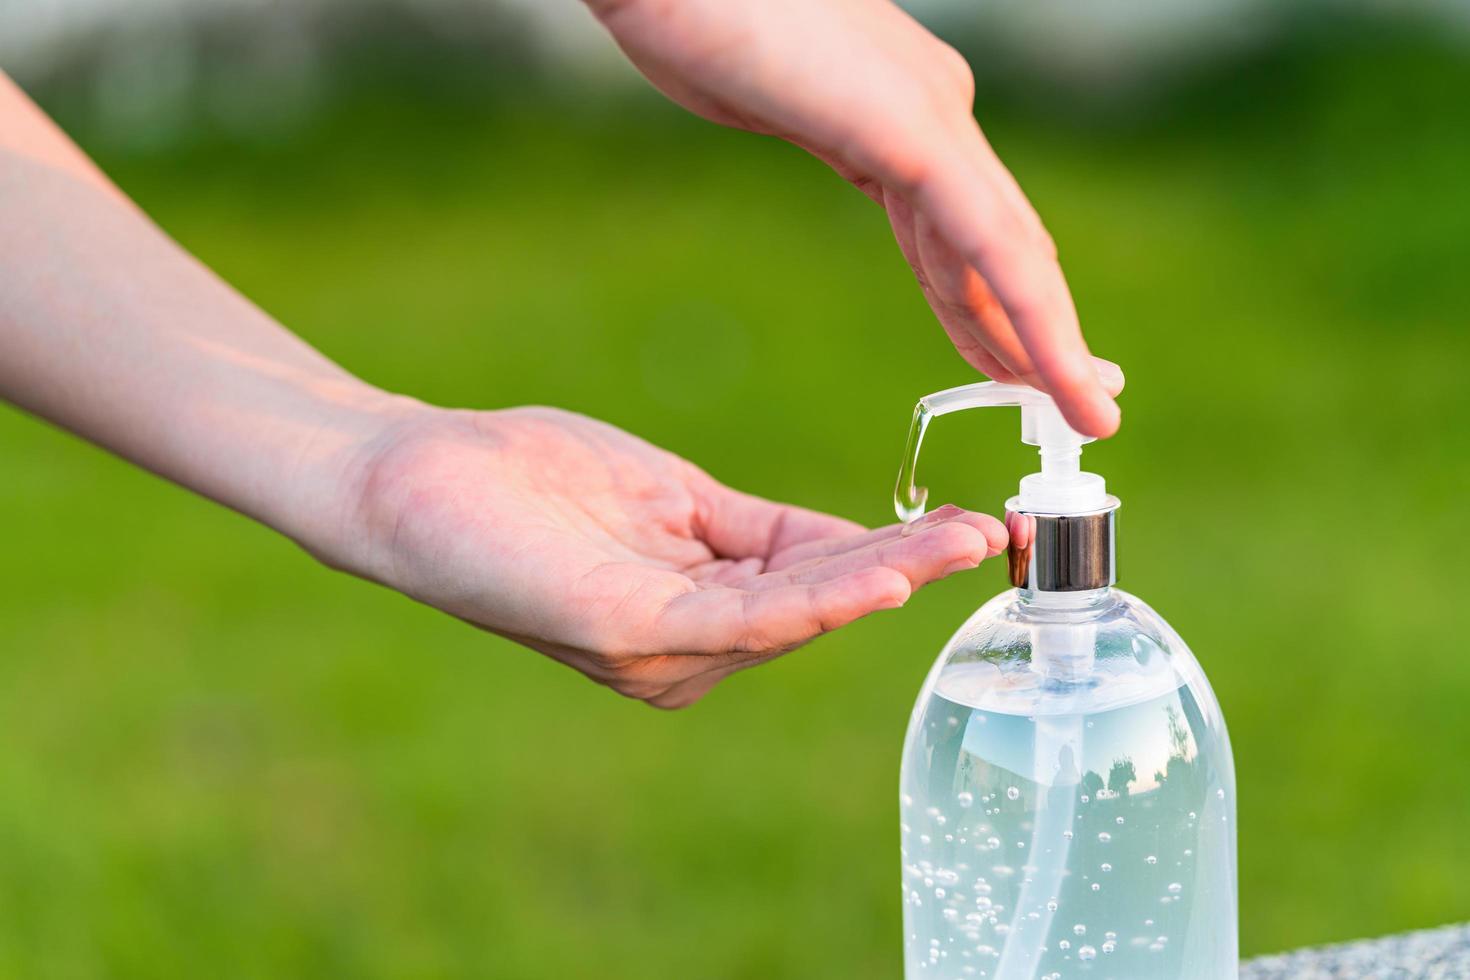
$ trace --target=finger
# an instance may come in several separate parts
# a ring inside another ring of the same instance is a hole
[[[965,361],[997,381],[1045,386],[1001,305],[977,271],[971,269],[928,220],[916,217],[902,195],[893,192],[884,198],[895,236],[920,285],[923,294]],[[1112,397],[1122,390],[1122,370],[1111,361],[1095,357],[1092,362],[1105,391]]]
[[[785,549],[806,541],[837,537],[846,537],[864,532],[866,528],[849,520],[791,505],[777,503],[729,488],[702,474],[703,479],[693,488],[696,497],[695,532],[720,558],[742,559],[752,557],[767,558]]]
[[[934,301],[941,305],[960,327],[968,332],[1012,374],[1025,383],[1033,384],[1039,381],[1031,358],[1013,326],[1005,309],[981,275],[952,248],[931,219],[921,214],[914,216],[913,236],[915,250],[924,270]]]
[[[1011,544],[1018,551],[1023,551],[1030,546],[1035,533],[1035,518],[1030,515],[1018,512],[1007,512],[1005,524]]]
[[[1009,349],[1029,367],[1029,359],[999,305],[989,293],[975,297],[980,303],[967,301],[964,289],[958,287],[956,277],[934,269],[921,248],[915,213],[901,194],[885,194],[884,202],[891,226],[900,249],[915,275],[922,293],[960,355],[972,366],[997,380],[1014,383],[1020,380],[1016,364],[1007,363],[1002,353]],[[998,322],[987,328],[981,328],[976,321],[982,317],[998,318]],[[971,277],[983,285],[977,274],[970,270]]]
[[[1025,202],[1013,178],[988,149],[976,129],[969,153],[946,152],[944,161],[919,182],[909,197],[912,208],[926,216],[962,259],[981,274],[1008,316],[1045,389],[1053,395],[1069,422],[1084,435],[1107,436],[1117,429],[1119,409],[1106,393],[1090,363],[1070,295],[1049,239],[1032,209]]]
[[[1125,387],[1126,378],[1120,366],[1114,362],[1092,355],[1091,360],[1099,382],[1108,395],[1115,398]],[[980,370],[995,380],[1015,384],[1028,384],[1029,382],[1013,375],[998,365],[994,369],[985,367],[982,362]]]
[[[1104,390],[1110,397],[1115,398],[1121,393],[1126,383],[1126,378],[1121,366],[1114,362],[1106,359],[1094,356],[1093,360],[1098,379]]]
[[[1009,375],[1002,380],[1013,381],[1033,373],[1030,360],[999,301],[993,295],[980,275],[963,260],[935,230],[932,223],[914,211],[902,194],[894,193],[885,196],[885,205],[896,240],[914,272],[924,296],[963,357],[974,366],[1001,381],[997,374]]]
[[[703,589],[678,596],[666,605],[654,623],[650,640],[655,649],[672,654],[740,654],[748,658],[786,650],[875,611],[901,606],[912,592],[908,580],[893,568],[873,567],[819,584],[790,586],[762,591],[727,588]]]
[[[917,533],[884,540],[854,551],[810,560],[780,571],[760,576],[743,585],[752,589],[771,589],[792,585],[821,583],[868,568],[883,567],[894,569],[904,575],[911,587],[916,588],[955,572],[976,567],[985,559],[1001,552],[1007,540],[1004,526],[993,518],[986,518],[984,528],[959,521],[948,521],[923,529]]]
[[[986,515],[964,510],[952,504],[947,504],[911,522],[890,524],[861,534],[832,537],[805,542],[782,551],[773,556],[762,571],[777,571],[812,559],[849,552],[883,541],[918,532],[923,529],[947,521],[962,521],[984,530],[991,518]]]
[[[949,249],[948,267],[935,274],[935,264],[922,255],[915,227],[915,213],[901,194],[887,192],[881,182],[835,156],[788,137],[791,141],[826,162],[840,176],[885,209],[902,254],[909,263],[924,296],[962,358],[997,382],[1027,384],[1026,375],[1034,376],[1028,356],[1002,308],[979,275]]]

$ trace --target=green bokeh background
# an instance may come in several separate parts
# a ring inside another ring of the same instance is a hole
[[[736,676],[690,711],[662,714],[607,693],[560,666],[380,589],[322,569],[283,539],[8,409],[0,417],[0,975],[18,977],[522,977],[895,978],[900,971],[896,783],[904,723],[927,668],[951,631],[1004,581],[997,565],[956,577],[763,669]],[[1242,944],[1247,954],[1469,918],[1470,566],[1467,561],[1470,160],[1467,60],[1431,35],[1369,29],[1295,42],[1180,82],[1140,110],[1042,98],[988,81],[980,100],[988,131],[1054,231],[1093,347],[1129,370],[1123,432],[1086,456],[1123,499],[1122,584],[1157,607],[1194,646],[1230,723],[1239,777]],[[344,87],[302,127],[253,140],[201,133],[146,152],[88,145],[163,226],[281,320],[370,381],[446,405],[564,405],[617,423],[752,491],[883,524],[910,408],[919,394],[973,379],[929,316],[875,206],[790,146],[702,124],[651,98],[578,93],[487,74],[482,98],[458,69]],[[930,436],[926,481],[938,499],[996,511],[1030,464],[1012,416],[947,418]]]

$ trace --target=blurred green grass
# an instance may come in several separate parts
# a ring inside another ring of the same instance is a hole
[[[899,973],[895,783],[904,722],[931,659],[968,611],[1003,585],[995,566],[958,577],[770,666],[733,678],[692,711],[658,714],[596,688],[564,668],[368,585],[327,572],[277,537],[9,410],[0,415],[7,474],[0,486],[0,975],[20,977],[896,977]],[[1087,455],[1124,501],[1123,584],[1166,614],[1204,662],[1231,724],[1240,784],[1242,942],[1248,953],[1470,918],[1466,601],[1467,354],[1470,134],[1458,105],[1470,68],[1429,43],[1313,52],[1243,78],[1210,78],[1151,118],[1100,125],[999,104],[988,128],[1058,238],[1093,347],[1128,367],[1124,431]],[[377,384],[451,405],[557,404],[617,422],[745,489],[882,523],[912,401],[970,376],[927,313],[876,209],[791,147],[702,125],[650,100],[432,100],[379,93],[333,106],[307,133],[248,143],[210,137],[146,156],[99,152],[124,186],[190,249],[312,342]],[[1010,417],[947,419],[930,438],[927,480],[936,497],[994,511],[1030,463]]]

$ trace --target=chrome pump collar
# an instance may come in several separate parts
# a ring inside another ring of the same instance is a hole
[[[1121,504],[1110,495],[1105,509],[1078,515],[1063,515],[1027,512],[1019,509],[1019,497],[1007,501],[1007,526],[1009,530],[1008,565],[1010,581],[1016,588],[1046,592],[1077,592],[1109,587],[1116,582],[1116,514]]]

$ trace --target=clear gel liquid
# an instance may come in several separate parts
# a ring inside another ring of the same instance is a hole
[[[1233,980],[1237,975],[1234,878],[1233,778],[1226,745],[1212,734],[1187,684],[1102,710],[1065,710],[1077,700],[986,702],[986,710],[970,706],[982,664],[951,664],[943,668],[911,729],[900,782],[906,977],[1047,980],[1076,977],[1125,980]]]
[[[927,497],[927,488],[916,486],[917,464],[925,432],[932,417],[925,402],[921,401],[916,405],[907,439],[906,447],[894,493],[895,512],[899,519],[907,524],[924,514]]]

